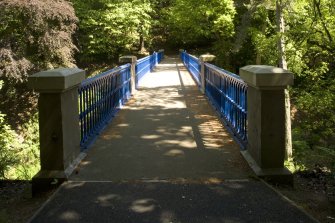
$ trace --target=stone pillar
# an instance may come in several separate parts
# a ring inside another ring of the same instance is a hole
[[[38,92],[40,92],[38,103],[39,112],[40,144],[40,156],[41,170],[32,180],[33,193],[47,188],[54,184],[58,184],[65,181],[79,162],[80,146],[79,112],[78,105],[78,86],[85,78],[85,71],[75,68],[60,68],[55,70],[44,71],[33,75],[28,78],[28,86]]]
[[[288,85],[293,85],[293,74],[287,70],[270,66],[258,65],[251,65],[240,68],[240,76],[248,85],[248,101],[247,105],[248,115],[248,141],[247,150],[242,153],[254,171],[258,176],[282,183],[292,184],[293,180],[292,175],[288,169],[284,167],[284,163],[286,147],[286,139],[287,129],[285,125],[286,108],[285,103],[285,91]]]
[[[131,65],[131,94],[134,95],[136,91],[136,69],[137,57],[135,56],[123,56],[119,58],[119,62],[122,63],[130,63]]]
[[[200,72],[201,83],[201,87],[200,89],[203,94],[205,94],[205,68],[204,63],[207,62],[211,62],[215,60],[216,56],[208,54],[204,54],[206,55],[202,55],[199,57],[200,67],[201,65]]]

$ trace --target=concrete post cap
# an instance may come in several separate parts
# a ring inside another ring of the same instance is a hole
[[[201,55],[199,58],[200,61],[206,62],[210,62],[215,60],[216,56],[209,54],[203,54],[205,55]]]
[[[129,55],[125,55],[127,56],[122,56],[119,58],[119,62],[122,63],[135,63],[137,61],[137,57],[135,56]]]
[[[272,66],[260,65],[249,65],[244,67],[240,68],[240,75],[243,80],[249,85],[256,87],[285,87],[289,85],[293,85],[294,77],[293,73],[287,70],[280,68]]]
[[[61,92],[65,90],[69,89],[80,84],[86,77],[85,75],[85,71],[78,68],[59,68],[56,69],[45,71],[40,72],[28,77],[28,87],[37,91],[42,92]]]

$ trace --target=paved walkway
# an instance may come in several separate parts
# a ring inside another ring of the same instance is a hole
[[[135,96],[117,115],[89,151],[87,156],[67,183],[63,184],[55,195],[33,219],[32,222],[142,222],[159,223],[178,222],[183,223],[200,222],[313,222],[310,218],[263,183],[254,179],[253,174],[239,152],[240,148],[232,139],[221,124],[212,108],[195,85],[193,80],[178,58],[167,57],[152,73],[147,75],[141,80],[140,87]]]

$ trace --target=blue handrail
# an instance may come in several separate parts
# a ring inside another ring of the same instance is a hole
[[[181,58],[185,66],[192,75],[194,79],[200,88],[201,82],[200,67],[200,63],[198,59],[194,56],[189,54],[185,51],[184,51],[182,52],[181,53]]]
[[[209,99],[213,104],[216,109],[220,112],[220,115],[225,121],[228,126],[243,145],[245,146],[247,141],[247,85],[239,76],[220,68],[208,63],[205,63],[205,92]]]
[[[81,150],[85,150],[105,126],[106,126],[117,111],[131,96],[131,64],[127,64],[100,74],[94,77],[84,80],[81,84],[78,91],[79,95],[79,118],[81,134],[81,140],[80,142]]]
[[[242,145],[244,147],[246,146],[247,142],[247,84],[237,75],[209,63],[204,64],[205,93],[206,95],[220,115],[227,127],[232,131],[234,135]],[[197,77],[200,76],[200,69],[201,65],[198,61],[199,70],[193,69],[190,60],[198,60],[195,57],[190,55],[184,51],[180,53],[182,61],[196,80],[199,86],[201,83],[201,79]]]
[[[159,51],[161,52],[154,52],[153,54],[143,58],[137,60],[136,69],[135,67],[136,73],[136,89],[137,87],[139,82],[143,77],[146,74],[152,71],[155,66],[159,63],[160,63],[164,56],[164,51]]]
[[[79,97],[79,120],[81,137],[80,146],[82,151],[88,148],[94,141],[99,134],[115,115],[115,114],[126,102],[131,96],[131,64],[125,64],[97,75],[91,78],[84,80],[79,87],[78,91]],[[160,51],[137,61],[136,70],[136,77],[140,79],[146,74],[148,73],[163,59],[164,51]]]

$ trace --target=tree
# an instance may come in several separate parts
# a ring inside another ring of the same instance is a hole
[[[287,69],[287,65],[285,51],[285,40],[284,36],[285,30],[285,23],[283,11],[284,9],[283,0],[276,0],[276,17],[277,23],[278,41],[277,45],[278,47],[278,65],[280,68]],[[291,119],[291,113],[290,98],[289,91],[285,89],[285,105],[286,109],[285,118],[286,135],[285,135],[286,158],[288,158],[292,157],[292,150]]]
[[[35,112],[36,104],[36,99],[33,93],[27,89],[26,84],[28,76],[40,70],[49,69],[61,66],[69,67],[74,66],[73,54],[76,48],[72,41],[72,35],[76,28],[77,18],[72,7],[67,1],[61,0],[31,0],[27,1],[17,0],[2,0],[0,3],[0,64],[0,78],[3,82],[0,99],[0,109],[6,114],[10,124],[17,129],[21,124],[26,122],[28,116]],[[12,114],[18,114],[15,118]]]
[[[207,44],[212,41],[216,41],[233,35],[234,31],[234,26],[233,21],[235,13],[236,13],[233,1],[229,0],[216,0],[212,1],[202,0],[176,0],[173,4],[169,12],[169,17],[167,23],[169,31],[169,40],[178,45]]]
[[[117,60],[120,54],[129,53],[135,49],[139,49],[144,46],[144,42],[150,43],[148,38],[151,25],[151,14],[152,10],[150,2],[147,0],[129,0],[125,1],[109,0],[100,0],[96,1],[88,0],[73,0],[75,9],[80,20],[79,25],[78,36],[81,52],[78,56],[82,62],[91,62]]]
[[[23,179],[30,179],[38,171],[39,165],[39,140],[38,130],[36,94],[27,88],[27,79],[29,75],[39,71],[60,67],[70,67],[75,66],[73,55],[77,49],[72,40],[72,35],[75,31],[78,20],[70,3],[64,0],[0,0],[0,7],[0,116],[0,178]]]

